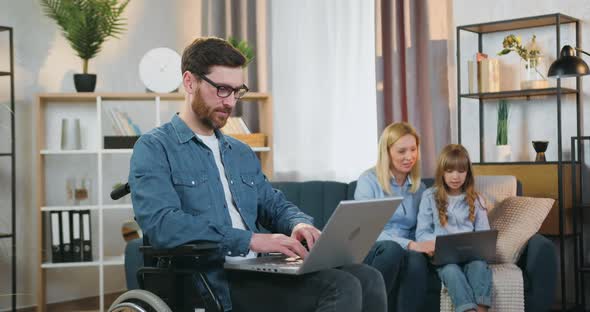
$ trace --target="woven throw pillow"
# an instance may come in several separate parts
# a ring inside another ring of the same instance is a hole
[[[517,179],[513,176],[477,176],[475,180],[475,189],[485,200],[485,206],[489,214],[499,203],[501,203],[506,198],[513,196],[516,196],[517,184]]]
[[[532,236],[538,231],[553,205],[555,199],[514,196],[516,197],[509,197],[502,201],[494,210],[490,211],[488,216],[491,229],[498,229],[498,236],[496,250],[496,261],[499,263],[516,263],[520,256],[525,245]]]

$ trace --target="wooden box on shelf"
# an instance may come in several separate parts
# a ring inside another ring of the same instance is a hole
[[[245,143],[251,147],[266,147],[266,135],[262,133],[253,133],[249,134],[227,134],[230,136]]]

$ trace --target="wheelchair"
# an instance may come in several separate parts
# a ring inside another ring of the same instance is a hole
[[[205,274],[202,270],[208,265],[206,260],[208,256],[214,255],[218,248],[217,244],[204,242],[197,242],[183,245],[169,249],[156,249],[150,246],[148,237],[144,235],[142,239],[137,239],[128,242],[125,253],[125,269],[127,273],[136,272],[136,281],[127,281],[129,290],[118,297],[112,304],[108,310],[110,312],[189,312],[201,311],[206,312],[223,312],[222,305],[211,287]],[[128,183],[112,191],[111,198],[117,200],[131,192]]]

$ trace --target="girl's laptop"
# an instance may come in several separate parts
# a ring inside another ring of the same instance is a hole
[[[495,262],[497,236],[498,230],[485,230],[487,231],[468,232],[437,236],[435,244],[435,251],[432,263],[438,266],[452,263],[459,264],[475,260],[484,260],[490,263]]]
[[[324,228],[322,233],[305,259],[291,259],[284,256],[272,256],[226,262],[223,266],[227,269],[258,271],[272,273],[291,274],[298,275],[360,262],[364,259],[385,225],[394,213],[403,197],[391,197],[391,198],[367,200],[356,200],[341,201]]]

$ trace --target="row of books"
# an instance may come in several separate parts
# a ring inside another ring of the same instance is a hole
[[[138,125],[134,123],[127,113],[119,111],[117,108],[108,108],[107,111],[109,117],[110,117],[112,128],[116,135],[121,136],[141,136],[141,131]]]
[[[90,219],[91,215],[89,210],[82,210],[78,211],[50,211],[52,259],[52,263],[91,261],[93,260],[92,251],[91,228]]]
[[[244,121],[241,117],[229,117],[225,125],[221,130],[224,134],[251,134],[250,130],[247,126]]]

